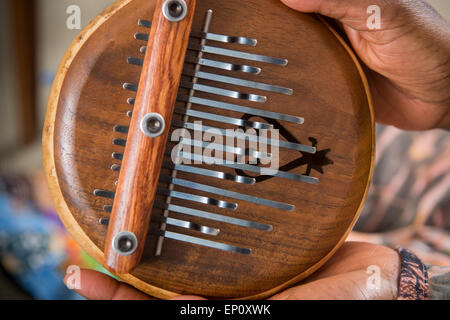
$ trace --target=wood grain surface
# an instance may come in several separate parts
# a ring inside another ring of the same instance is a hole
[[[268,103],[262,104],[225,98],[221,101],[304,117],[304,125],[283,122],[279,124],[281,139],[315,145],[318,151],[315,156],[286,150],[280,152],[280,164],[292,173],[305,174],[321,179],[318,185],[313,185],[276,178],[264,179],[251,186],[179,172],[179,178],[233,191],[287,203],[295,206],[295,211],[285,211],[215,195],[222,200],[238,202],[238,210],[232,211],[175,199],[172,203],[228,216],[273,225],[273,231],[256,230],[170,212],[170,216],[221,229],[217,238],[169,225],[167,230],[252,249],[252,255],[243,255],[166,239],[161,257],[153,256],[160,222],[161,210],[154,208],[141,264],[133,272],[120,277],[141,290],[159,298],[168,298],[178,294],[195,294],[213,298],[264,298],[298,282],[319,268],[341,245],[356,221],[366,195],[373,167],[374,145],[374,121],[367,81],[354,54],[336,33],[325,25],[317,16],[296,13],[277,0],[251,1],[198,0],[192,30],[201,31],[207,9],[215,10],[210,32],[258,39],[258,46],[252,47],[208,41],[208,45],[286,59],[290,62],[284,67],[254,62],[264,70],[257,76],[202,67],[203,71],[292,88],[293,96],[250,90],[243,90],[268,96]],[[137,25],[138,19],[152,20],[155,1],[119,1],[85,29],[66,54],[52,88],[44,133],[44,148],[45,166],[58,211],[67,228],[88,253],[103,264],[107,227],[98,223],[100,218],[109,218],[110,214],[103,210],[104,205],[112,205],[112,200],[94,196],[94,189],[114,191],[118,173],[111,171],[111,164],[121,164],[110,156],[114,152],[124,153],[124,148],[113,144],[113,139],[127,139],[127,135],[114,132],[115,125],[130,126],[128,99],[137,95],[122,88],[125,82],[138,84],[141,68],[127,63],[127,57],[140,57],[139,48],[147,43],[132,38],[135,32],[149,33],[148,29]],[[242,113],[194,105],[195,110],[244,119],[250,118]],[[205,54],[205,58],[243,64],[242,60]],[[212,197],[211,194],[177,186],[174,190]],[[196,166],[236,174],[235,170],[214,166]],[[226,128],[234,127],[204,120],[202,124]],[[201,98],[219,99],[207,93],[195,93]],[[216,82],[200,79],[201,84],[219,86]],[[224,89],[235,90],[236,86],[220,85]],[[160,175],[170,175],[170,170],[162,169]],[[265,122],[262,118],[252,117],[252,121]],[[168,188],[167,183],[159,183],[159,188]],[[156,200],[165,201],[159,195]]]

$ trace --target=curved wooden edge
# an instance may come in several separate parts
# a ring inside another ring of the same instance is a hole
[[[71,213],[61,191],[55,165],[54,138],[55,122],[60,93],[67,71],[83,45],[98,28],[114,14],[133,0],[117,0],[87,26],[73,42],[63,58],[55,77],[49,96],[42,139],[43,161],[48,185],[54,201],[56,211],[69,233],[86,253],[99,263],[105,265],[104,253],[92,241],[86,234]],[[322,17],[319,18],[338,39],[352,58],[359,72],[366,91],[369,103],[372,126],[372,157],[369,177],[363,198],[353,221],[342,239],[330,252],[315,265],[298,276],[277,287],[253,296],[239,298],[240,300],[263,299],[275,294],[282,290],[292,286],[309,276],[326,263],[343,244],[356,223],[364,205],[368,192],[374,168],[375,150],[375,126],[373,105],[368,82],[360,63],[354,52],[341,37]],[[124,274],[117,277],[145,293],[154,297],[162,299],[169,299],[175,297],[179,294],[150,285],[130,274]]]
[[[54,141],[55,119],[56,119],[58,103],[60,98],[60,92],[67,72],[82,46],[99,27],[119,10],[134,0],[118,0],[103,12],[88,25],[86,26],[80,34],[73,42],[63,58],[55,77],[49,96],[42,139],[43,162],[49,188],[52,196],[54,200],[55,208],[67,230],[85,252],[100,264],[105,265],[105,260],[103,251],[95,245],[83,230],[74,218],[70,211],[61,191],[55,164]],[[130,274],[124,274],[117,277],[140,290],[152,296],[164,299],[174,298],[178,294],[152,286],[144,282]]]
[[[372,97],[369,84],[360,62],[353,50],[329,23],[321,16],[317,15],[319,19],[333,34],[339,41],[346,50],[354,62],[360,74],[366,93],[369,105],[372,130],[372,150],[369,175],[364,194],[360,204],[353,220],[342,239],[329,253],[316,264],[302,273],[302,274],[271,290],[254,296],[243,298],[244,299],[262,299],[274,295],[282,290],[293,286],[308,277],[320,268],[339,250],[346,240],[356,223],[364,206],[369,190],[373,175],[375,164],[375,121]]]

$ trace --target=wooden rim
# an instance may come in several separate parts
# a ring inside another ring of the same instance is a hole
[[[104,254],[86,234],[71,213],[61,191],[55,164],[54,141],[55,122],[60,93],[66,74],[82,46],[99,27],[118,11],[134,0],[117,0],[84,28],[78,37],[74,40],[64,56],[56,74],[50,93],[47,108],[43,133],[43,162],[49,188],[54,201],[56,211],[69,233],[86,253],[103,266],[105,261]],[[298,276],[270,290],[252,296],[239,298],[243,299],[263,299],[273,295],[303,280],[325,264],[343,244],[356,223],[363,208],[368,192],[374,169],[375,149],[375,125],[372,99],[367,78],[358,59],[353,51],[342,38],[320,15],[319,18],[335,36],[346,50],[354,62],[360,74],[366,93],[369,105],[372,128],[372,150],[369,176],[362,200],[353,220],[345,234],[337,245],[324,257],[316,264]],[[124,274],[117,277],[145,293],[154,297],[162,299],[169,299],[178,296],[179,294],[153,286],[130,274]]]

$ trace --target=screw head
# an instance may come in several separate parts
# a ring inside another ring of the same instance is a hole
[[[141,124],[141,131],[146,135],[151,138],[155,138],[159,136],[164,132],[165,128],[165,121],[163,117],[159,114],[157,113],[151,113],[149,114],[148,114],[142,119]]]
[[[186,2],[183,0],[166,0],[164,4],[163,5],[163,13],[166,19],[167,19],[172,22],[178,22],[184,19],[187,13],[188,8]]]
[[[136,250],[138,245],[138,242],[136,237],[133,233],[126,231],[118,233],[114,236],[113,241],[113,249],[120,255],[129,255],[133,254]]]

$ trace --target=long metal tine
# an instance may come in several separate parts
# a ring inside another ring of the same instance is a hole
[[[233,77],[219,75],[217,74],[193,70],[185,68],[183,71],[183,75],[194,76],[198,78],[229,84],[256,89],[260,90],[288,95],[293,95],[293,91],[292,89],[279,86],[272,85],[254,81],[245,80]]]
[[[230,174],[218,171],[209,170],[201,168],[186,165],[178,164],[173,164],[168,162],[164,162],[163,167],[167,169],[173,169],[179,171],[190,173],[198,175],[206,176],[218,179],[232,181],[238,183],[252,185],[255,183],[255,179],[247,177],[235,175]]]
[[[281,140],[276,140],[263,137],[259,137],[256,135],[254,135],[231,131],[220,128],[202,125],[203,126],[198,126],[193,123],[187,122],[183,123],[179,121],[174,120],[172,123],[173,125],[178,127],[183,128],[190,130],[198,130],[204,132],[212,130],[216,130],[222,134],[223,136],[256,142],[267,145],[277,145],[281,148],[289,149],[307,153],[316,154],[316,148],[311,146],[288,142]]]
[[[201,184],[183,179],[173,178],[165,176],[161,176],[159,181],[161,181],[188,188],[196,190],[210,193],[244,201],[266,206],[281,210],[292,211],[295,209],[295,206],[288,204],[261,198],[248,195],[223,189]]]
[[[207,157],[202,155],[180,152],[179,155],[182,158],[195,161],[213,163],[219,166],[231,168],[244,171],[252,172],[258,174],[262,174],[270,176],[278,177],[290,180],[308,183],[311,184],[318,184],[320,179],[304,175],[300,175],[268,168],[262,168],[257,166],[245,164],[234,163],[230,163],[222,159]]]
[[[188,97],[190,96],[180,94],[177,98],[179,101],[188,102],[195,104],[206,106],[214,108],[232,111],[238,112],[261,117],[266,118],[279,120],[299,124],[304,124],[304,119],[300,117],[283,114],[244,106],[227,103],[213,100],[196,97]]]
[[[218,150],[222,150],[222,152],[240,155],[243,156],[249,156],[253,158],[263,159],[264,158],[270,158],[273,156],[269,153],[265,153],[256,151],[252,149],[248,149],[238,148],[233,146],[221,145],[213,143],[185,138],[180,139],[180,143],[184,145],[188,145],[203,148],[208,148]]]
[[[231,124],[240,127],[251,127],[257,129],[264,129],[269,130],[273,128],[273,125],[265,123],[250,121],[244,120],[242,119],[223,116],[216,114],[203,112],[191,109],[187,110],[183,108],[175,107],[175,113],[186,115],[192,117],[209,120],[222,123]]]
[[[197,231],[201,233],[213,236],[215,236],[219,235],[220,231],[219,229],[209,227],[201,225],[188,221],[177,219],[161,217],[161,221],[162,219],[166,224],[192,230]],[[110,219],[106,218],[101,218],[99,221],[100,224],[108,226],[109,225]],[[111,212],[112,208],[112,206],[106,206],[109,208],[105,208],[107,212]]]
[[[227,251],[243,254],[247,254],[248,255],[252,253],[251,249],[233,246],[227,244],[209,240],[199,238],[181,234],[168,231],[161,230],[161,236],[166,238],[194,244],[212,248]]]
[[[273,226],[252,221],[230,217],[222,215],[204,211],[181,206],[172,204],[166,204],[159,202],[155,202],[155,207],[161,209],[183,214],[216,221],[239,226],[249,228],[265,231],[273,231]]]
[[[189,43],[188,48],[192,50],[201,51],[201,52],[225,56],[247,60],[260,62],[282,66],[287,66],[289,60],[260,55],[239,51],[235,50],[225,49],[217,47],[204,45],[200,45]]]

